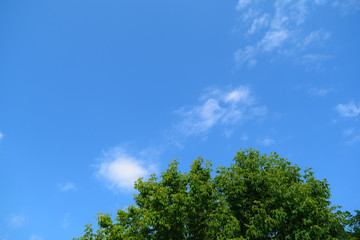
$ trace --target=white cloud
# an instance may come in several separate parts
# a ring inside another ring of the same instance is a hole
[[[288,30],[284,29],[279,29],[281,30],[273,31],[268,31],[260,43],[261,49],[268,52],[273,50],[278,47],[280,47],[289,36],[289,34]]]
[[[188,109],[183,108],[176,112],[181,116],[182,120],[176,124],[170,134],[171,135],[186,137],[208,133],[207,132],[215,126],[224,126],[225,136],[230,137],[232,133],[232,127],[242,123],[251,118],[263,116],[268,112],[265,106],[257,105],[254,97],[253,97],[249,88],[241,85],[240,87],[226,91],[219,89],[214,89],[200,98],[200,103]]]
[[[324,42],[330,37],[330,33],[322,29],[319,30],[307,31],[302,27],[306,21],[310,12],[318,6],[322,5],[327,1],[321,0],[314,0],[316,1],[304,0],[295,1],[289,0],[277,0],[273,1],[239,1],[236,9],[240,12],[242,21],[241,26],[245,26],[245,33],[249,38],[247,39],[250,43],[235,52],[234,57],[237,65],[247,64],[250,68],[256,65],[260,56],[266,53],[271,53],[283,57],[292,57],[296,59],[306,54],[311,55],[325,55],[327,54],[316,53],[324,46]],[[316,61],[322,61],[327,59],[317,57]],[[253,35],[255,32],[259,32],[259,34]]]
[[[237,9],[243,9],[244,8],[252,2],[252,0],[239,0],[237,5]]]
[[[324,62],[325,62],[330,59],[333,58],[331,55],[318,54],[306,54],[296,61],[301,65],[302,65],[308,70],[323,70],[324,68]]]
[[[61,228],[65,229],[69,227],[71,223],[70,218],[70,213],[66,213],[63,219],[61,224]]]
[[[260,143],[265,146],[273,145],[275,142],[275,140],[270,138],[265,138],[261,140],[260,139]]]
[[[70,182],[65,183],[67,184],[59,184],[58,186],[61,191],[76,191],[77,189],[74,183]]]
[[[201,105],[195,106],[191,109],[187,111],[179,111],[179,114],[182,115],[183,119],[180,124],[176,124],[177,131],[182,132],[186,136],[195,135],[206,131],[212,127],[222,118],[225,113],[223,109],[219,105],[219,101],[213,98],[209,98]]]
[[[315,87],[311,87],[308,89],[308,93],[312,95],[323,97],[327,95],[331,90],[332,89],[324,88]]]
[[[355,128],[347,128],[349,129],[345,129],[343,132],[343,133],[345,136],[349,136],[353,134],[355,130]]]
[[[12,214],[9,219],[8,224],[10,227],[14,228],[18,228],[22,226],[26,220],[26,216],[25,218],[24,214]]]
[[[359,129],[353,128],[348,128],[343,131],[343,134],[346,140],[345,143],[351,145],[360,141],[360,133]]]
[[[255,66],[257,63],[256,56],[257,58],[258,51],[256,47],[257,46],[246,46],[245,49],[240,49],[235,52],[234,55],[235,60],[238,65],[243,65],[241,64],[247,63],[249,67]]]
[[[230,138],[233,134],[234,130],[232,129],[225,129],[224,132],[224,134],[226,138]]]
[[[351,137],[346,143],[350,145],[360,142],[360,133],[358,133],[358,134]]]
[[[0,130],[0,141],[2,139],[4,135],[3,134]]]
[[[336,110],[340,116],[345,117],[349,117],[349,118],[353,117],[357,117],[360,113],[360,104],[356,104],[353,102],[351,102],[347,104],[339,104],[336,106]]]
[[[252,97],[250,93],[250,89],[247,87],[242,86],[240,87],[227,93],[225,93],[225,96],[224,101],[227,103],[240,103],[238,102],[249,104],[253,101]]]
[[[352,101],[347,104],[338,104],[335,108],[335,109],[341,117],[342,117],[353,120],[352,122],[357,122],[358,120],[357,116],[360,116],[360,103],[356,104],[356,103]],[[343,135],[345,139],[345,143],[351,145],[355,143],[360,142],[360,130],[355,127],[351,127],[343,130]]]
[[[253,34],[258,30],[264,27],[268,26],[269,22],[269,18],[270,18],[269,14],[265,13],[260,17],[254,19],[251,26],[248,30],[247,32],[249,35]]]
[[[321,29],[319,30],[313,31],[306,36],[301,44],[297,45],[302,47],[304,48],[313,45],[317,45],[321,43],[330,38],[331,34]]]
[[[44,237],[40,235],[35,235],[35,234],[31,236],[30,239],[31,240],[44,240]]]
[[[248,138],[247,134],[243,134],[240,139],[243,141],[247,141],[248,139]]]
[[[341,13],[341,14],[346,15],[352,13],[354,13],[360,10],[360,0],[343,0],[339,1],[334,1],[333,3],[333,7],[339,9]]]
[[[129,155],[123,148],[117,147],[107,152],[99,159],[100,163],[96,166],[97,168],[96,176],[100,179],[104,181],[109,188],[113,190],[123,190],[128,191],[133,189],[134,183],[138,178],[143,177],[147,177],[151,172],[154,168],[154,166],[148,163],[146,164],[142,161],[134,157]]]

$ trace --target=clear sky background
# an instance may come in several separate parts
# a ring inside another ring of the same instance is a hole
[[[360,0],[354,0],[249,0],[231,1],[209,0],[205,1],[145,0],[46,0],[30,1],[13,0],[0,2],[0,240],[7,240],[61,240],[81,236],[85,224],[95,221],[96,214],[100,212],[116,213],[116,210],[132,204],[132,184],[136,178],[165,170],[170,160],[178,157],[183,171],[187,171],[192,161],[200,155],[213,161],[214,166],[229,165],[236,152],[241,148],[253,147],[264,153],[276,152],[301,167],[313,167],[317,179],[327,178],[331,186],[333,204],[342,205],[344,210],[360,209],[360,125],[360,75],[359,46]]]

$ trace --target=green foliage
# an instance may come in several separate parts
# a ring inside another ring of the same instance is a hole
[[[178,160],[170,161],[169,168],[158,178],[152,174],[147,182],[140,178],[135,184],[135,188],[139,193],[134,196],[136,206],[131,206],[124,210],[119,210],[114,222],[109,214],[99,214],[97,219],[99,227],[95,234],[91,226],[87,224],[84,236],[77,239],[84,240],[105,239],[109,240],[134,239],[171,239],[175,240],[186,239],[202,240],[209,239],[302,239],[359,239],[360,215],[358,210],[356,216],[339,211],[337,207],[331,206],[329,185],[326,180],[317,180],[310,168],[302,171],[299,167],[280,157],[275,153],[268,155],[262,155],[256,150],[249,149],[237,153],[230,167],[221,167],[217,169],[215,178],[211,176],[212,164],[200,158],[192,162],[190,173],[182,173],[178,168]],[[350,231],[345,232],[346,225]]]
[[[360,239],[360,212],[359,210],[355,210],[356,215],[352,215],[348,212],[346,212],[347,216],[347,221],[348,227],[347,225],[348,230],[344,235],[344,239],[348,239],[355,240]]]

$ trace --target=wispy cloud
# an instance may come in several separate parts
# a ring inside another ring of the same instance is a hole
[[[248,138],[247,134],[243,134],[240,139],[243,141],[247,141],[248,139]]]
[[[69,227],[71,223],[70,218],[71,213],[70,215],[70,213],[66,213],[64,216],[64,217],[61,224],[61,228],[65,229]]]
[[[359,121],[358,116],[360,116],[360,103],[356,103],[353,101],[348,102],[350,103],[344,104],[338,104],[335,108],[335,109],[340,116],[340,117],[344,119],[349,123],[355,124]],[[342,135],[343,133],[345,143],[349,145],[360,142],[360,130],[356,126],[358,125],[353,125],[352,127],[348,127],[343,130]],[[339,121],[334,121],[337,122]]]
[[[253,0],[239,0],[237,5],[237,9],[240,10],[248,6]]]
[[[3,136],[4,136],[2,132],[0,130],[0,142],[2,140]]]
[[[254,33],[263,28],[268,26],[270,22],[270,15],[267,13],[266,13],[261,16],[257,18],[254,19],[250,27],[247,32],[248,35],[254,34]]]
[[[343,133],[345,136],[349,136],[353,135],[353,134],[355,130],[355,128],[347,128],[349,129],[345,129],[343,132]]]
[[[333,7],[340,10],[341,14],[345,15],[354,13],[360,10],[360,0],[343,0],[339,1],[334,1],[333,3]]]
[[[10,226],[12,228],[18,228],[22,226],[26,220],[26,218],[24,214],[12,214],[9,219],[8,222],[8,226]]]
[[[270,52],[279,47],[290,37],[290,32],[286,29],[279,29],[275,30],[266,32],[265,36],[264,37],[259,43],[258,47],[260,47],[262,51],[269,52]]]
[[[303,40],[298,42],[297,47],[301,47],[301,48],[305,49],[311,46],[318,46],[318,45],[323,43],[326,40],[330,38],[331,34],[328,32],[322,29],[318,29],[320,30],[313,31],[308,34]]]
[[[251,67],[255,66],[257,63],[257,58],[258,50],[257,46],[253,46],[249,45],[251,46],[246,46],[245,48],[237,50],[234,54],[234,58],[238,65],[246,64],[246,62],[248,66]]]
[[[275,144],[275,140],[270,138],[263,138],[265,139],[260,139],[259,142],[264,146],[269,146]]]
[[[360,142],[360,130],[353,127],[351,128],[345,129],[343,132],[343,134],[346,140],[345,143],[350,145],[354,144],[358,142]]]
[[[310,94],[315,96],[324,97],[331,91],[331,89],[322,87],[309,87],[307,91]]]
[[[348,118],[351,118],[359,116],[360,112],[360,104],[357,104],[352,101],[347,104],[339,104],[336,106],[336,110],[340,116]]]
[[[77,189],[74,183],[72,182],[68,182],[64,184],[59,184],[58,186],[60,190],[65,192],[70,191],[76,191]]]
[[[330,38],[331,34],[323,29],[315,29],[309,32],[303,27],[311,11],[322,5],[327,1],[321,0],[312,1],[308,0],[291,1],[287,0],[264,1],[256,0],[239,0],[236,8],[241,15],[242,26],[245,26],[245,33],[250,44],[242,47],[234,53],[235,62],[239,65],[246,64],[251,67],[256,65],[260,56],[272,54],[271,58],[274,56],[293,57],[296,59],[302,59],[302,61],[298,60],[294,62],[305,62],[312,61],[323,62],[329,58],[320,57],[328,54],[319,52],[324,45],[325,41]]]
[[[44,237],[40,235],[35,234],[31,236],[30,239],[31,240],[44,240],[45,238]]]
[[[104,153],[103,156],[98,159],[100,163],[96,165],[97,170],[96,174],[97,178],[98,178],[105,182],[106,186],[112,190],[116,190],[129,191],[133,189],[134,183],[138,178],[143,177],[147,177],[156,167],[152,164],[147,162],[147,163],[129,154],[124,148],[120,147],[116,147]]]
[[[181,120],[175,124],[170,134],[181,138],[197,135],[203,135],[216,126],[220,126],[224,127],[225,134],[228,138],[232,133],[232,127],[241,124],[250,119],[263,116],[267,114],[267,107],[257,104],[255,99],[251,92],[250,88],[245,86],[241,86],[236,88],[225,91],[221,89],[215,88],[207,91],[204,95],[200,97],[200,102],[196,105],[178,110],[177,113],[180,116]]]
[[[303,54],[296,62],[301,65],[302,65],[308,70],[321,70],[324,68],[324,64],[323,64],[325,61],[333,58],[333,56],[324,54]]]

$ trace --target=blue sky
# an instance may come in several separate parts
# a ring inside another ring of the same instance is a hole
[[[313,168],[318,179],[327,178],[331,186],[333,203],[351,211],[360,207],[359,174],[360,135],[359,30],[360,0],[284,0],[264,1],[256,0],[222,1],[143,1],[46,0],[32,1],[11,0],[0,3],[0,190],[0,240],[27,239],[31,240],[68,239],[82,235],[85,223],[94,222],[97,212],[114,213],[121,208],[132,204],[132,183],[136,178],[165,170],[169,161],[178,157],[183,171],[187,171],[191,162],[199,156],[213,160],[214,166],[229,165],[235,153],[241,148],[253,147],[264,153],[276,152],[303,168],[307,166]]]

